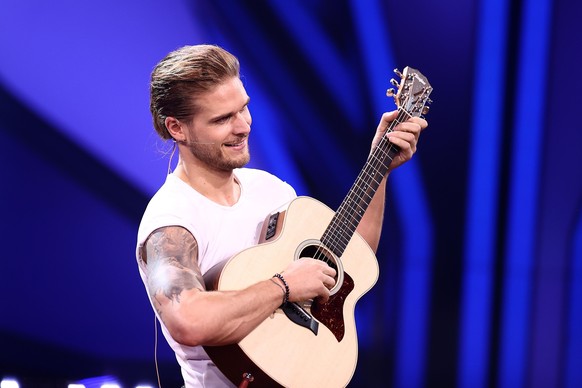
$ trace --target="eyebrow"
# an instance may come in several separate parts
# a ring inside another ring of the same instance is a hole
[[[217,123],[222,120],[225,119],[227,119],[237,113],[235,112],[231,112],[224,114],[210,119],[209,123]],[[246,103],[242,106],[241,110],[246,106],[248,106],[250,102],[250,97],[247,97]]]

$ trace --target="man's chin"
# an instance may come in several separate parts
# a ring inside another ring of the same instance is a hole
[[[246,166],[250,161],[250,155],[246,155],[245,157],[242,157],[236,160],[230,160],[229,162],[222,165],[222,169],[226,171],[229,170],[233,170],[237,168],[242,168]]]
[[[237,165],[239,166],[235,168],[242,168],[249,164],[250,160],[250,155],[248,156]]]

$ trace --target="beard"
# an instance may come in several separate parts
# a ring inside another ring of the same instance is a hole
[[[187,143],[188,149],[192,155],[213,169],[230,172],[234,169],[243,167],[249,163],[250,159],[250,153],[248,149],[248,142],[247,145],[246,152],[235,157],[230,157],[222,151],[223,144],[212,143],[214,144],[198,142],[198,139],[194,139],[195,141]],[[239,142],[249,138],[246,136],[237,139],[229,143],[231,144]],[[228,145],[223,147],[228,149]]]

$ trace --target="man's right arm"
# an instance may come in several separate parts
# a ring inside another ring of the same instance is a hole
[[[243,290],[235,291],[206,291],[198,260],[198,245],[192,234],[182,227],[168,226],[156,230],[149,236],[141,250],[141,255],[146,265],[147,279],[147,289],[153,305],[173,338],[179,343],[190,346],[205,345],[222,345],[238,342],[270,315],[282,303],[282,289],[267,279]],[[327,298],[334,281],[335,271],[325,264],[316,260],[302,260],[293,262],[285,271],[285,277],[291,289],[291,301],[318,297]]]

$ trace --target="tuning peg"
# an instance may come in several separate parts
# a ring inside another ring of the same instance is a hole
[[[395,94],[395,90],[392,88],[391,88],[386,91],[386,95],[389,97],[393,97]]]
[[[425,105],[422,110],[422,115],[426,115],[429,112],[430,108],[430,107]]]
[[[392,78],[390,81],[390,83],[394,86],[398,88],[399,86],[399,82]]]
[[[403,77],[403,74],[398,70],[400,69],[396,68],[393,70],[395,74],[401,78]]]

